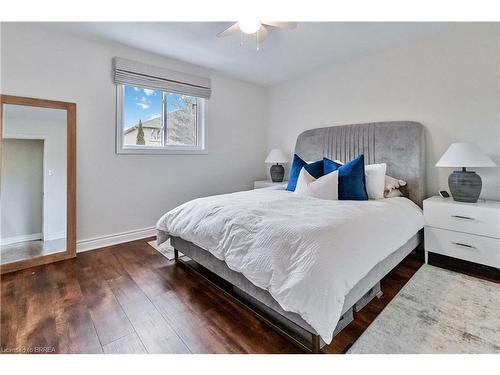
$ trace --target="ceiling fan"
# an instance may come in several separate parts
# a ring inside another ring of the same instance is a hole
[[[217,34],[217,37],[224,37],[232,35],[239,33],[243,37],[243,34],[255,35],[257,44],[257,50],[259,50],[260,43],[266,38],[268,34],[267,27],[279,28],[284,29],[293,29],[297,26],[297,22],[285,22],[263,21],[240,21],[235,23],[223,31]],[[240,46],[243,44],[243,39],[241,37]]]

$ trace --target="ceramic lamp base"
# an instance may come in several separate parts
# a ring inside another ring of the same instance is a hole
[[[478,200],[482,187],[482,182],[480,176],[475,173],[476,172],[461,170],[463,171],[455,171],[449,176],[448,181],[449,187],[454,200],[459,202],[474,203]]]
[[[270,171],[271,178],[273,182],[282,182],[284,178],[284,168],[282,165],[276,164],[271,166]]]

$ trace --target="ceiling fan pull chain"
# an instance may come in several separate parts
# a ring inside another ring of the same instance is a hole
[[[256,50],[259,51],[260,49],[259,36],[260,28],[256,33]]]

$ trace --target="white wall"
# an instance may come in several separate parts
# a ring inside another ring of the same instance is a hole
[[[2,198],[1,221],[1,228],[0,232],[2,241],[11,242],[32,235],[41,235],[42,231],[43,168],[43,152],[44,144],[43,140],[15,139],[4,139],[2,146],[1,185]]]
[[[44,240],[54,240],[66,237],[67,220],[67,114],[65,110],[32,107],[13,105],[4,105],[3,137],[14,138],[32,137],[44,140],[45,155],[44,166],[39,167],[44,169],[44,203],[43,212]],[[2,204],[10,199],[10,195],[2,190]],[[10,179],[6,178],[3,183],[8,183]],[[7,215],[14,214],[10,210]],[[4,175],[2,170],[2,180],[4,180]]]
[[[461,24],[446,32],[395,50],[311,72],[303,77],[268,89],[233,79],[205,69],[136,50],[117,44],[77,37],[34,24],[3,23],[1,35],[1,73],[2,93],[77,102],[77,237],[79,241],[153,226],[160,215],[182,202],[197,197],[251,188],[253,180],[264,176],[263,160],[268,149],[279,146],[292,153],[296,137],[303,130],[314,127],[372,121],[397,120],[421,121],[426,128],[427,147],[428,195],[433,194],[440,188],[447,188],[447,177],[450,171],[432,167],[450,142],[466,140],[477,143],[500,165],[499,92],[499,30],[497,24]],[[212,79],[213,95],[208,104],[208,155],[115,155],[115,88],[111,80],[111,60],[115,55],[177,70],[210,75]],[[483,180],[483,197],[500,199],[500,185],[499,168],[479,170]]]
[[[421,122],[426,129],[427,165],[427,195],[435,195],[439,188],[448,190],[447,178],[451,170],[434,168],[435,164],[450,143],[462,141],[475,142],[500,166],[499,71],[499,25],[491,24],[454,24],[450,30],[392,51],[382,53],[340,65],[328,67],[269,89],[267,148],[280,147],[292,154],[297,135],[304,130],[317,127],[355,123],[394,120],[412,120]],[[482,197],[500,199],[500,168],[477,169],[483,180]]]
[[[178,204],[197,197],[252,188],[252,180],[262,176],[262,161],[265,157],[265,89],[211,72],[213,94],[208,103],[208,155],[115,155],[115,111],[116,91],[111,79],[112,57],[119,56],[181,71],[203,73],[203,69],[132,49],[121,45],[77,37],[33,24],[4,23],[2,27],[1,66],[2,93],[66,101],[77,102],[77,241],[154,226],[161,215]]]

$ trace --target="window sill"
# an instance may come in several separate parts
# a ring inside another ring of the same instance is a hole
[[[208,149],[200,149],[184,150],[162,149],[141,149],[127,148],[117,149],[116,154],[134,154],[138,155],[142,154],[143,155],[204,155],[208,154]]]

